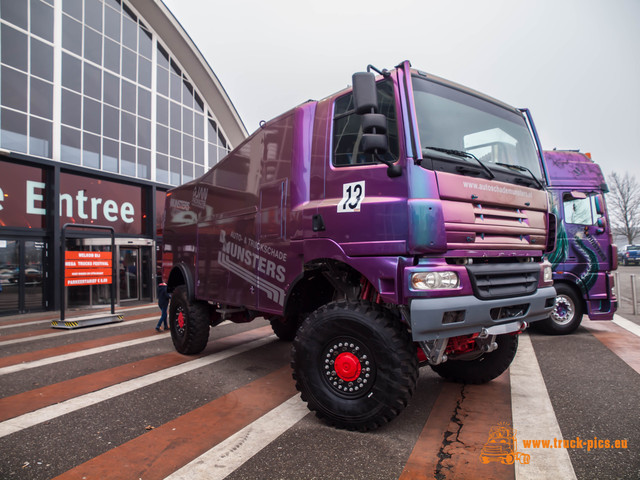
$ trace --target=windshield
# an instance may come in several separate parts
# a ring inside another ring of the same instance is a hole
[[[417,77],[413,77],[414,97],[421,145],[422,149],[435,148],[454,150],[470,153],[492,170],[503,172],[511,170],[507,165],[512,165],[528,169],[538,179],[543,179],[538,156],[532,137],[523,116],[513,111],[467,93]]]

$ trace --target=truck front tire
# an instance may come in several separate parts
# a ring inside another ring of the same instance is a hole
[[[169,322],[172,340],[175,347],[179,353],[188,355],[200,353],[206,346],[208,342],[209,332],[209,308],[208,304],[200,302],[191,302],[188,297],[187,290],[184,285],[177,286],[172,294],[169,311]]]
[[[442,377],[449,380],[461,383],[470,384],[482,384],[493,380],[506,371],[516,354],[518,343],[518,336],[511,334],[505,334],[496,336],[498,348],[492,352],[484,353],[474,359],[468,360],[452,360],[436,365],[432,365],[431,368]]]
[[[567,285],[562,283],[554,284],[557,294],[553,309],[549,317],[541,321],[532,323],[532,328],[549,335],[565,335],[574,332],[579,326],[582,320],[583,314],[582,298],[578,295],[576,290]]]
[[[291,363],[296,386],[310,410],[315,412],[317,417],[337,428],[364,431],[376,429],[398,415],[407,405],[415,389],[418,376],[418,364],[411,338],[406,328],[391,313],[377,305],[366,301],[351,302],[341,301],[331,303],[316,310],[302,323],[293,342]]]

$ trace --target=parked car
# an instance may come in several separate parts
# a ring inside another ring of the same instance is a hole
[[[625,266],[632,265],[630,264],[636,265],[640,264],[640,245],[626,245],[621,249],[621,253],[619,261]]]

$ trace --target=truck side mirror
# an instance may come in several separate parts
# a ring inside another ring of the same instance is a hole
[[[597,195],[594,197],[594,201],[596,212],[599,215],[604,215],[603,200],[601,196],[602,195]]]
[[[376,87],[374,74],[369,72],[357,72],[352,75],[354,106],[356,113],[360,115],[377,112],[378,108],[377,92]]]

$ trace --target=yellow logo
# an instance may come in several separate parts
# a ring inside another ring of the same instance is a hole
[[[530,455],[517,451],[517,441],[516,434],[511,424],[502,422],[491,428],[488,439],[481,451],[480,455],[480,459],[483,464],[487,464],[496,461],[509,465],[513,464],[517,461],[523,464],[530,464]]]

